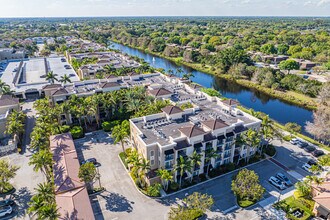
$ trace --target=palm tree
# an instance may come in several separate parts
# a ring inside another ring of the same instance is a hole
[[[137,150],[133,149],[135,150],[130,150],[132,151],[128,154],[130,155],[127,155],[126,161],[129,167],[129,170],[131,167],[135,167],[139,165],[140,161],[140,159],[141,159],[139,154],[138,154]]]
[[[250,128],[244,134],[243,132],[242,140],[248,147],[246,159],[246,162],[249,162],[251,149],[252,147],[253,149],[259,147],[261,141],[258,132]]]
[[[139,176],[141,186],[142,184],[142,180],[145,180],[147,172],[148,173],[150,169],[150,164],[148,160],[144,158],[142,158],[139,163],[138,165],[139,169]]]
[[[191,77],[194,77],[193,73],[186,73],[182,75],[182,79],[190,80]]]
[[[57,81],[58,81],[57,76],[57,74],[54,74],[53,71],[49,71],[46,75],[46,80],[47,80],[52,84],[56,83],[54,82]]]
[[[166,192],[168,189],[169,182],[173,181],[173,174],[168,170],[164,169],[161,169],[157,170],[157,174],[160,178],[164,189]]]
[[[43,206],[40,210],[40,214],[39,212],[38,216],[40,219],[57,220],[60,216],[59,212],[58,214],[58,209],[56,205],[56,203],[50,203],[52,204],[47,204]]]
[[[208,173],[210,168],[212,158],[217,158],[219,156],[217,152],[212,148],[205,151],[205,161],[207,165],[207,169],[206,174],[208,177]]]
[[[70,83],[71,83],[71,81],[70,77],[66,74],[65,73],[62,77],[61,75],[61,79],[59,81],[63,83],[63,84]]]
[[[15,142],[16,140],[18,144],[20,141],[20,136],[24,131],[24,124],[26,115],[22,112],[19,112],[15,110],[13,110],[10,114],[7,120],[6,127],[6,133],[12,135]]]
[[[43,149],[45,150],[41,150],[34,154],[33,154],[31,158],[30,157],[29,165],[33,166],[33,170],[37,172],[40,170],[46,177],[48,181],[49,180],[50,181],[52,177],[52,173],[51,169],[53,161],[52,157],[52,153],[47,149]]]
[[[201,164],[201,158],[202,158],[201,154],[200,154],[195,151],[194,151],[192,155],[191,154],[190,158],[192,165],[191,174],[193,174],[196,166],[198,166],[198,168]],[[190,182],[192,182],[193,176],[194,175],[191,175],[191,179]]]
[[[191,170],[191,166],[192,168],[191,162],[189,158],[187,159],[186,159],[182,156],[180,154],[180,157],[178,161],[177,159],[177,164],[175,166],[174,170],[178,172],[179,172],[180,176],[179,185],[181,189],[182,183],[182,178],[184,174],[184,173],[192,171]]]
[[[46,203],[52,203],[54,200],[55,199],[53,186],[51,182],[48,182],[44,183],[39,183],[35,189],[39,197]]]
[[[128,131],[121,126],[122,125],[118,125],[113,128],[112,134],[111,134],[114,139],[114,143],[116,144],[120,142],[121,144],[122,150],[125,154],[124,141],[129,135],[127,132]]]
[[[311,192],[311,186],[305,181],[299,181],[301,182],[297,182],[295,185],[296,190],[303,196],[310,196]]]
[[[10,90],[10,86],[8,85],[0,79],[0,95],[5,94],[10,94],[13,92]]]
[[[176,75],[179,76],[184,72],[182,68],[177,68],[176,71]]]

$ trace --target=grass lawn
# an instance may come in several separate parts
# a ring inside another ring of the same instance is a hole
[[[280,208],[287,213],[287,218],[290,219],[294,220],[298,219],[301,220],[305,220],[309,219],[313,215],[312,211],[314,206],[314,201],[301,197],[298,196],[300,195],[295,194],[295,196],[288,197],[288,198],[276,204],[275,203],[275,207]],[[301,218],[297,218],[292,215],[292,211],[299,209],[303,211],[304,212],[302,217]]]
[[[237,202],[240,207],[245,208],[253,205],[257,202],[247,200],[238,200]]]

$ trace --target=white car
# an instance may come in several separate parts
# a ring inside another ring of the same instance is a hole
[[[286,187],[284,183],[280,180],[277,178],[273,176],[272,175],[269,179],[269,182],[276,187],[281,190],[287,189],[286,188]]]
[[[9,205],[10,206],[6,206],[0,207],[0,217],[3,217],[12,213],[12,211],[13,211],[11,206]]]
[[[298,144],[299,142],[299,140],[295,138],[294,138],[290,140],[290,143],[294,145]]]
[[[308,172],[310,172],[311,165],[310,165],[307,163],[306,163],[302,165],[302,168]]]

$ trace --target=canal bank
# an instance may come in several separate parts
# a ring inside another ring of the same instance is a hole
[[[251,108],[257,111],[263,112],[267,114],[276,121],[282,124],[289,122],[293,122],[298,124],[304,128],[306,121],[312,121],[312,111],[275,98],[263,92],[261,92],[255,89],[248,88],[228,79],[218,77],[209,73],[205,73],[161,57],[127,46],[113,42],[111,48],[119,50],[124,53],[144,59],[147,62],[153,67],[163,69],[167,72],[171,70],[175,72],[179,67],[183,70],[182,74],[191,72],[194,76],[191,80],[205,87],[217,89],[224,97],[236,99],[247,108]],[[303,133],[306,134],[306,133],[303,129]]]

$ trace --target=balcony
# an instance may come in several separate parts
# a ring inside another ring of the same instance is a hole
[[[219,147],[217,147],[216,151],[219,155],[220,154],[223,152],[223,147],[221,146]]]
[[[179,151],[178,154],[177,158],[179,159],[181,156],[185,158],[187,158],[188,157],[185,151]]]
[[[224,158],[228,158],[232,156],[231,155],[230,153],[225,153],[224,156]]]
[[[170,170],[173,169],[173,164],[165,164],[165,168],[166,170]]]
[[[234,141],[234,138],[232,137],[228,137],[230,138],[226,138],[226,143]]]

